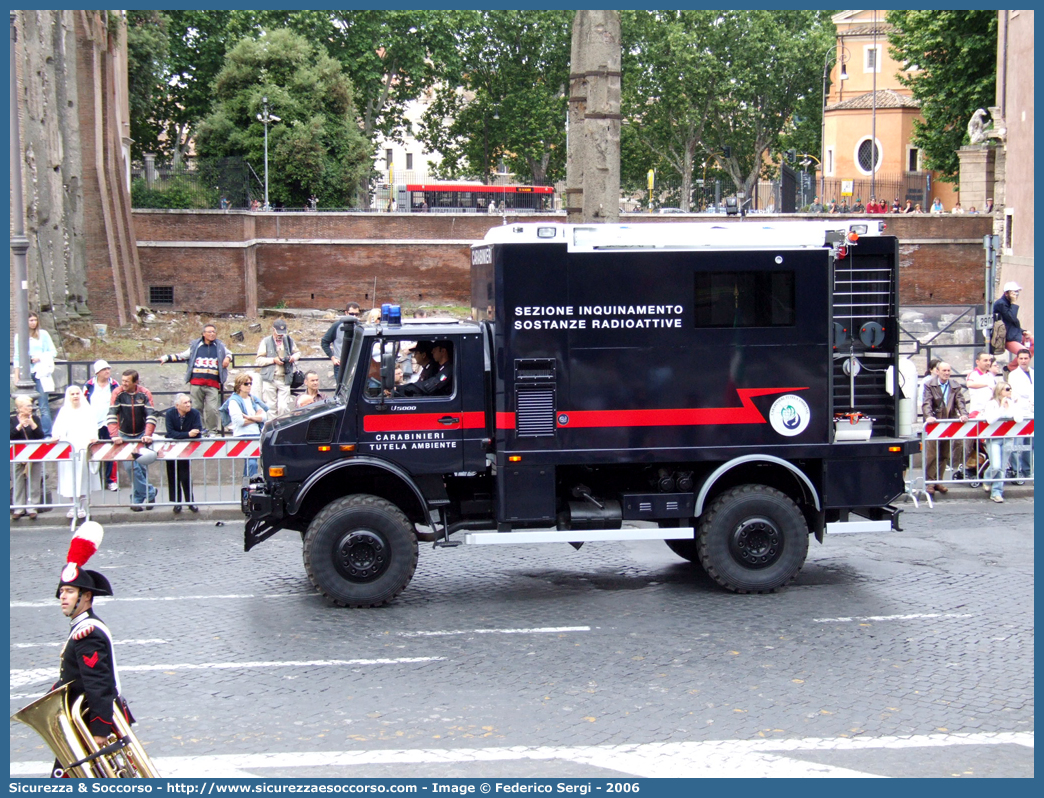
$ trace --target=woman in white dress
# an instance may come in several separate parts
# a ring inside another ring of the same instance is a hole
[[[88,491],[100,490],[101,486],[97,463],[84,464],[88,446],[98,440],[98,428],[94,412],[83,396],[82,389],[77,385],[70,385],[66,390],[63,404],[54,420],[51,437],[70,442],[76,453],[76,460],[60,461],[58,465],[58,488],[61,496],[74,499],[74,507],[69,510],[67,517],[86,518],[86,495]]]

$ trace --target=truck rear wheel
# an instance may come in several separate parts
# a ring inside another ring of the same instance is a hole
[[[320,593],[339,606],[354,607],[373,607],[388,603],[404,590],[415,573],[418,557],[418,544],[410,523],[401,510],[389,501],[372,495],[359,494],[341,498],[329,504],[313,519],[304,537],[303,556],[306,571],[311,582]]]
[[[781,491],[761,485],[748,484],[735,487],[718,496],[701,518],[697,539],[699,558],[707,572],[717,583],[731,591],[742,593],[771,593],[790,582],[800,570],[807,555],[809,534],[806,520],[799,507]]]

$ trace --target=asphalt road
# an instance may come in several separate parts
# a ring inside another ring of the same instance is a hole
[[[963,487],[929,508],[907,506],[902,533],[838,536],[810,547],[809,560],[795,583],[776,595],[738,596],[724,592],[659,542],[487,547],[432,548],[424,543],[415,580],[391,607],[349,611],[328,606],[312,589],[303,571],[299,539],[286,532],[243,554],[242,525],[151,514],[147,523],[110,524],[92,566],[109,576],[117,595],[97,605],[115,635],[124,688],[138,719],[137,733],[164,776],[353,777],[546,777],[747,776],[1024,777],[1033,776],[1033,495],[994,505]],[[11,711],[44,692],[56,676],[58,653],[68,628],[53,596],[68,541],[68,529],[18,527],[11,537]],[[51,756],[28,727],[11,724],[11,776],[45,775]]]

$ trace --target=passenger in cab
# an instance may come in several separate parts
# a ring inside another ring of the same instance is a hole
[[[428,341],[418,341],[413,350],[413,357],[418,367],[413,371],[418,375],[414,382],[418,382],[429,379],[437,373],[438,369],[438,365],[432,357],[432,342]]]
[[[417,382],[404,385],[396,389],[396,396],[449,396],[453,391],[452,344],[447,340],[436,340],[431,345],[430,356],[435,368],[430,377],[423,376],[428,370],[427,366],[423,369],[421,378]]]

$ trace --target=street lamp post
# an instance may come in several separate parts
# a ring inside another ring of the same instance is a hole
[[[803,175],[807,173],[807,168],[814,160],[821,170],[822,168],[822,163],[818,157],[808,153],[801,153],[799,157],[803,160],[799,162],[803,168]],[[807,199],[806,190],[803,180],[802,191],[802,205],[810,204],[804,201]],[[809,181],[808,188],[814,191],[814,187],[811,180]]]
[[[876,196],[876,174],[878,162],[878,154],[876,138],[876,116],[877,104],[876,89],[877,83],[876,76],[879,66],[879,57],[877,49],[877,11],[873,10],[873,43],[874,61],[872,95],[872,121],[871,144],[871,165],[870,169],[871,181],[871,196]]]
[[[269,179],[268,156],[268,124],[281,121],[280,117],[274,115],[270,113],[267,102],[267,97],[262,97],[263,111],[264,112],[257,114],[257,119],[263,123],[265,132],[264,139],[265,182],[264,189],[264,211],[270,211],[269,198]]]

